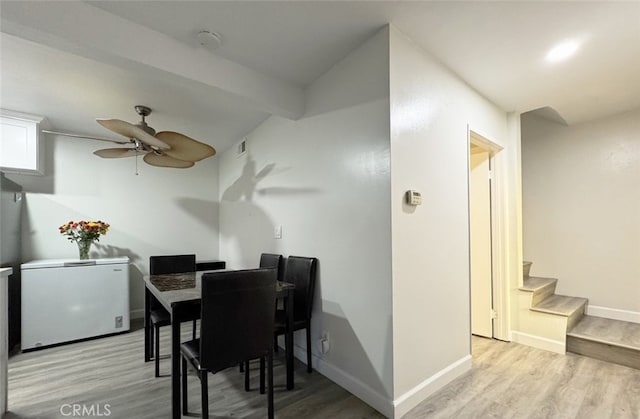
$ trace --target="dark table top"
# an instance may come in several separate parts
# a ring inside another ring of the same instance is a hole
[[[201,282],[202,274],[207,272],[189,272],[187,273],[182,273],[155,275],[147,275],[143,277],[146,286],[155,297],[167,308],[169,308],[177,303],[198,302],[201,298]],[[294,285],[289,283],[276,281],[276,295],[285,295],[289,290],[294,288]],[[213,272],[221,272],[219,271],[210,271]]]

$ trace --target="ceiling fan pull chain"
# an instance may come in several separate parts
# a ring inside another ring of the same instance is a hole
[[[136,146],[135,153],[136,153],[135,158],[135,175],[137,176],[139,175],[138,168],[138,150]]]

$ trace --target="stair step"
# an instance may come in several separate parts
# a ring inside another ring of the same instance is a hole
[[[626,347],[640,351],[640,324],[592,316],[585,315],[581,321],[571,330],[566,335],[592,340],[608,344]]]
[[[567,333],[567,351],[634,368],[640,369],[640,324],[585,315],[577,325]]]
[[[559,315],[568,317],[581,310],[584,311],[584,308],[588,302],[586,298],[557,295],[554,294],[543,300],[534,306],[531,307],[531,310],[541,312]]]
[[[534,292],[539,290],[552,284],[558,283],[556,278],[532,277],[526,277],[523,282],[523,286],[518,288],[523,291]]]
[[[533,262],[525,261],[523,263],[523,277],[525,278],[529,277],[532,263]]]

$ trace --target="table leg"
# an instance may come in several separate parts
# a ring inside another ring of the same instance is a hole
[[[171,362],[172,404],[172,419],[181,419],[181,407],[180,372],[180,362],[181,358],[180,349],[180,319],[176,312],[178,307],[174,306],[173,305],[171,315],[171,328],[172,332],[171,341]]]
[[[150,311],[151,293],[145,285],[144,310],[144,361],[149,362],[151,358],[151,350],[152,346],[151,339],[151,332]]]
[[[294,357],[293,352],[294,348],[293,341],[293,295],[289,295],[286,299],[287,327],[287,333],[285,334],[286,360],[286,386],[287,390],[292,390],[294,387]]]

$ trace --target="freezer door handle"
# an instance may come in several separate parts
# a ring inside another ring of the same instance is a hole
[[[64,267],[84,266],[89,266],[96,265],[96,261],[94,260],[88,260],[84,261],[80,261],[68,262],[64,262]]]

